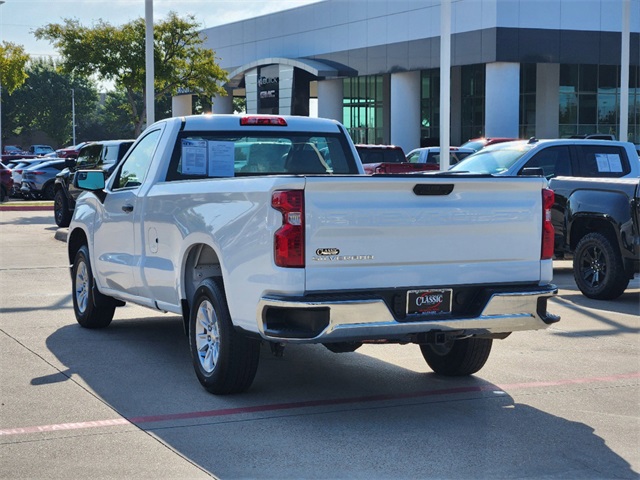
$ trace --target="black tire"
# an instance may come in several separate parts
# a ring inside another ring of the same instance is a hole
[[[68,207],[68,201],[65,194],[64,194],[63,190],[60,189],[56,191],[54,198],[54,217],[56,224],[60,227],[68,227],[70,223],[72,214]]]
[[[43,199],[48,200],[53,200],[55,195],[55,187],[53,182],[49,182],[51,183],[46,184],[42,190],[41,195]]]
[[[196,291],[192,301],[189,323],[189,341],[193,364],[197,377],[204,388],[211,393],[222,395],[244,392],[250,387],[257,371],[260,347],[259,340],[249,338],[234,329],[231,319],[222,285],[213,279],[206,279],[201,282]]]
[[[579,241],[574,253],[573,264],[574,278],[579,289],[587,297],[600,300],[610,300],[618,298],[626,289],[630,280],[629,276],[625,270],[622,258],[617,246],[612,243],[608,237],[600,233],[594,232],[586,235]]]
[[[74,312],[78,323],[83,327],[88,328],[103,328],[108,326],[111,322],[113,318],[115,310],[115,302],[110,298],[99,293],[94,287],[95,285],[89,258],[89,254],[87,246],[83,245],[76,254],[72,270],[72,291]],[[95,295],[99,295],[98,300]]]
[[[0,186],[0,202],[5,202],[8,198],[8,194],[4,186]]]
[[[426,344],[420,345],[421,352],[428,365],[437,374],[448,376],[462,376],[474,374],[484,366],[490,354],[493,340],[484,338],[473,338],[469,338],[450,341],[442,345]]]

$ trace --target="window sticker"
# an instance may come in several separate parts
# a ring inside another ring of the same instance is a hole
[[[203,140],[188,140],[182,139],[182,173],[192,175],[207,175],[207,142]]]
[[[608,158],[610,170],[611,172],[620,173],[623,171],[622,164],[620,157],[618,154],[608,154]]]
[[[606,154],[603,153],[599,154],[595,154],[597,164],[598,172],[609,172],[620,173],[623,171],[620,156],[617,154]]]
[[[230,141],[208,141],[208,177],[234,177],[234,142]]]

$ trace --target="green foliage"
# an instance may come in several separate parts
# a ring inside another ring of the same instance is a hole
[[[72,141],[73,132],[72,121],[72,89],[74,93],[75,101],[76,125],[81,125],[90,117],[95,110],[97,102],[97,92],[94,86],[86,79],[65,74],[59,71],[56,64],[51,59],[31,61],[25,70],[28,77],[25,82],[10,95],[3,95],[2,116],[3,138],[13,135],[22,135],[29,136],[38,131],[46,132],[55,142],[57,147],[67,145]]]
[[[246,113],[246,98],[244,97],[234,97],[232,101],[233,101],[233,112],[236,113]]]
[[[117,28],[102,20],[91,28],[82,26],[77,20],[65,19],[63,24],[50,24],[35,31],[36,38],[49,40],[59,51],[64,60],[63,67],[67,72],[88,77],[95,75],[99,80],[113,82],[126,97],[128,113],[135,127],[135,135],[139,134],[146,119],[146,107],[138,101],[145,98],[146,69],[145,64],[145,21],[141,18]],[[203,40],[198,31],[199,25],[192,14],[183,19],[171,11],[165,19],[154,24],[154,58],[155,82],[154,86],[156,102],[167,101],[180,88],[189,89],[203,96],[226,95],[220,84],[226,80],[226,73],[216,62],[214,51],[203,47]]]
[[[2,42],[0,45],[0,86],[10,94],[23,84],[27,77],[25,66],[29,59],[23,47],[9,42]]]

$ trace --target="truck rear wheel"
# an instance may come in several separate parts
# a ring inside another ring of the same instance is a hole
[[[245,392],[252,383],[258,367],[260,344],[258,340],[251,339],[234,329],[229,312],[223,288],[218,282],[212,279],[204,279],[196,290],[191,307],[189,326],[189,340],[192,359],[197,377],[204,388],[213,394],[231,394]]]
[[[630,279],[625,270],[621,256],[616,247],[607,236],[597,232],[593,232],[584,236],[579,242],[574,253],[573,266],[574,278],[579,289],[586,297],[602,300],[611,300],[619,297],[626,289]]]
[[[103,328],[108,326],[112,321],[115,311],[115,303],[112,298],[99,294],[94,287],[94,280],[89,258],[89,252],[87,246],[83,245],[76,254],[72,270],[72,287],[74,312],[78,323],[83,327],[88,328]],[[101,295],[101,299],[100,306],[97,306],[95,295]]]
[[[489,356],[492,345],[492,339],[479,338],[471,338],[452,340],[441,345],[431,344],[421,344],[420,348],[423,356],[430,368],[437,374],[449,376],[459,376],[470,375],[480,370],[485,364]]]

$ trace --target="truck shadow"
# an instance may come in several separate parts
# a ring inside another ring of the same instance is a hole
[[[607,312],[631,315],[640,315],[640,275],[631,280],[627,289],[620,297],[614,300],[595,300],[584,296],[576,286],[572,270],[564,268],[554,270],[554,283],[560,288],[559,297],[565,305],[572,306],[577,309],[589,309]]]
[[[55,225],[54,223],[53,210],[46,215],[36,216],[26,216],[18,218],[12,218],[7,221],[0,221],[0,225]],[[56,230],[57,228],[52,227],[51,228],[47,228],[44,230]]]
[[[148,431],[185,458],[220,478],[521,478],[525,477],[636,478],[628,462],[611,450],[589,425],[555,416],[525,404],[516,403],[509,392],[477,377],[441,378],[425,370],[414,371],[359,353],[333,354],[321,346],[288,346],[282,358],[273,357],[265,344],[262,349],[260,370],[252,387],[245,395],[217,397],[204,392],[195,377],[180,319],[174,316],[114,321],[108,329],[90,331],[73,324],[61,328],[46,339],[47,347],[67,369],[56,374],[32,379],[32,385],[41,386],[62,381],[84,383],[104,401],[143,430]]]

